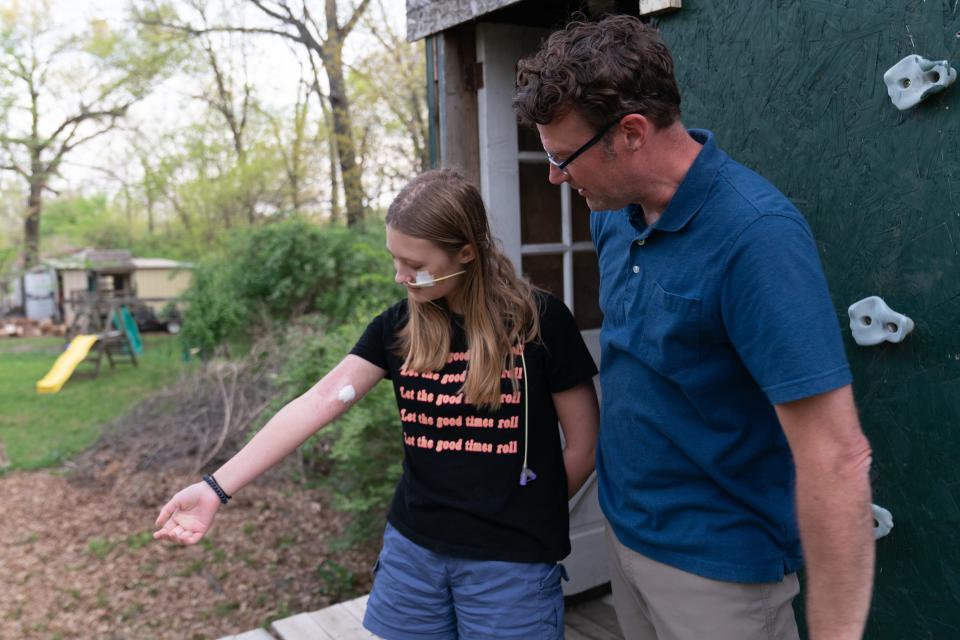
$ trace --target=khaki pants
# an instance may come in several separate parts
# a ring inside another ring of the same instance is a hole
[[[780,583],[744,584],[712,580],[689,573],[650,559],[626,547],[619,542],[608,524],[607,529],[608,556],[614,602],[620,626],[627,640],[800,640],[791,603],[800,590],[796,574],[788,574]]]

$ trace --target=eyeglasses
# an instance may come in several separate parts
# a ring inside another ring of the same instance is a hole
[[[593,146],[615,125],[619,123],[622,118],[629,114],[625,114],[618,117],[603,127],[599,132],[580,147],[564,160],[560,160],[551,153],[546,153],[549,163],[565,174],[569,175],[566,169],[574,160],[587,151]]]

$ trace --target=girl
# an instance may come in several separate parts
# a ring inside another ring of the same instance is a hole
[[[346,410],[384,377],[391,379],[397,400],[405,452],[402,475],[390,511],[363,626],[387,640],[510,638],[563,638],[562,560],[570,551],[567,502],[592,472],[599,413],[592,380],[597,371],[566,305],[520,278],[493,241],[483,203],[477,190],[455,171],[426,172],[408,184],[389,207],[386,219],[387,248],[393,257],[397,282],[406,288],[407,298],[374,318],[350,354],[311,389],[282,408],[245,447],[213,474],[177,493],[158,515],[156,538],[186,544],[196,544],[208,530],[221,504]],[[558,418],[567,446],[561,447]]]

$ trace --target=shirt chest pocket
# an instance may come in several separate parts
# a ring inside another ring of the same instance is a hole
[[[652,368],[664,375],[675,373],[698,364],[700,360],[700,348],[701,334],[700,327],[701,303],[699,299],[680,296],[664,290],[658,283],[654,283],[652,294],[643,312],[644,318],[638,351],[642,359]]]

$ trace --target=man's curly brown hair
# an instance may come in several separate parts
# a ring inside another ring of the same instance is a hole
[[[676,82],[672,57],[658,32],[633,16],[615,15],[594,23],[575,21],[551,35],[538,53],[519,62],[513,105],[522,123],[528,126],[547,124],[573,109],[598,130],[617,118],[630,113],[640,113],[650,119],[658,129],[667,127],[679,119],[681,98]]]

